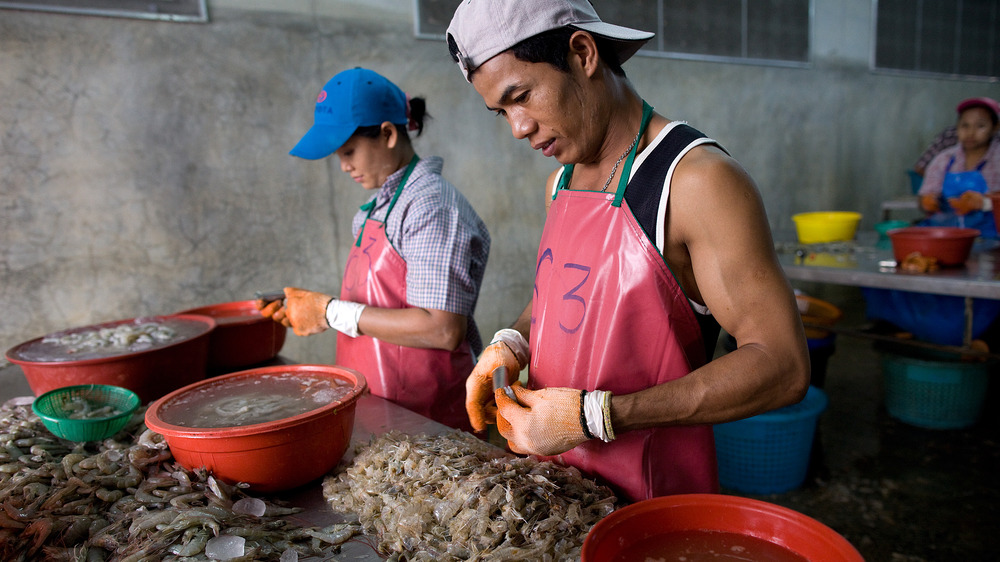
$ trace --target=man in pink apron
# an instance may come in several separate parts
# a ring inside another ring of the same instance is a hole
[[[446,34],[451,53],[488,108],[507,119],[514,136],[563,164],[548,181],[548,213],[534,269],[535,285],[531,301],[511,328],[499,331],[466,382],[466,408],[476,430],[494,421],[514,451],[552,457],[605,480],[631,501],[673,493],[715,492],[718,486],[711,425],[746,417],[799,401],[807,389],[810,372],[806,342],[792,290],[778,265],[762,202],[748,174],[713,141],[691,127],[656,114],[634,90],[620,66],[653,34],[604,23],[587,0],[475,0],[459,5]],[[512,376],[529,367],[527,387],[513,386],[516,401],[489,385],[494,368],[503,365]],[[710,362],[720,325],[737,339],[739,349]]]
[[[461,193],[441,177],[442,161],[439,157],[418,158],[406,130],[421,131],[425,114],[422,98],[408,99],[396,85],[371,70],[356,68],[335,75],[318,95],[314,125],[290,153],[314,161],[336,153],[343,171],[375,194],[362,206],[352,222],[355,240],[348,257],[339,297],[286,286],[285,300],[258,304],[264,314],[294,329],[296,335],[311,335],[331,328],[338,329],[336,363],[362,372],[372,393],[447,425],[461,429],[471,429],[464,407],[464,385],[482,345],[473,317],[489,251],[490,238],[485,225]]]

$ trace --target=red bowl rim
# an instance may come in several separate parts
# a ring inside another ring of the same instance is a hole
[[[910,240],[918,239],[921,240],[957,240],[974,239],[982,233],[977,229],[971,228],[940,226],[910,226],[907,227],[889,230],[886,234],[891,238],[902,238]]]
[[[701,512],[698,521],[710,521],[710,524],[694,525],[694,530],[738,532],[779,545],[801,555],[805,554],[787,541],[776,541],[774,536],[761,536],[767,530],[761,529],[756,534],[745,528],[733,529],[740,522],[728,523],[727,513],[739,512],[743,516],[754,514],[766,516],[772,522],[790,524],[800,529],[794,536],[795,541],[823,551],[826,555],[840,554],[839,560],[850,562],[863,562],[863,558],[853,545],[841,535],[820,521],[788,508],[755,499],[723,494],[678,494],[647,499],[622,507],[596,523],[586,537],[581,552],[583,559],[593,559],[597,541],[603,539],[602,535],[610,534],[615,526],[628,524],[629,518],[640,517],[651,520],[667,509],[697,509]]]
[[[212,332],[217,326],[215,319],[209,316],[193,314],[172,314],[168,315],[139,316],[138,317],[76,327],[57,331],[18,344],[6,351],[4,356],[11,362],[19,365],[36,366],[61,366],[71,367],[114,362],[134,357],[142,354],[164,350],[187,343]],[[65,333],[108,327],[139,321],[155,321],[165,319],[180,319],[197,321],[207,326],[204,330],[192,335],[164,345],[131,352],[87,359],[62,361],[38,361],[22,359],[15,354],[18,350],[54,334]]]
[[[182,387],[159,398],[148,406],[145,416],[145,421],[148,428],[169,438],[174,437],[189,439],[211,439],[244,437],[287,429],[310,422],[345,408],[352,407],[367,389],[366,378],[359,372],[350,368],[334,365],[308,364],[292,364],[255,368],[205,379]],[[220,428],[194,428],[176,425],[166,422],[160,418],[159,411],[165,404],[183,394],[204,386],[214,385],[229,379],[252,377],[262,375],[287,373],[289,372],[319,373],[344,379],[350,376],[355,378],[355,385],[352,393],[338,402],[327,404],[297,415],[272,421],[249,425]]]
[[[188,314],[209,316],[213,318],[225,318],[226,322],[217,324],[222,327],[239,326],[273,320],[261,315],[255,304],[255,300],[246,300],[212,304],[177,312],[177,314]],[[245,311],[252,314],[239,314]],[[235,312],[237,314],[229,314]]]

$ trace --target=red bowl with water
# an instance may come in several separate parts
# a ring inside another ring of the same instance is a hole
[[[140,317],[74,328],[57,332],[19,344],[6,352],[6,359],[20,366],[33,393],[38,396],[61,387],[93,384],[119,386],[135,392],[145,404],[174,390],[205,378],[206,374],[210,334],[216,326],[215,320],[207,316],[179,314],[164,316]],[[113,346],[81,348],[69,343],[56,343],[93,335],[103,330],[136,330],[150,324],[166,325],[176,330],[176,336],[150,345]]]
[[[180,314],[195,314],[209,316],[215,319],[217,326],[210,336],[209,359],[209,368],[242,368],[265,362],[277,356],[286,341],[287,328],[269,318],[262,316],[252,300],[214,304],[184,311]]]
[[[272,492],[293,489],[320,478],[334,468],[346,451],[353,431],[356,403],[367,388],[366,379],[358,372],[344,367],[324,365],[281,365],[250,369],[197,382],[162,397],[147,408],[145,419],[147,427],[164,436],[174,458],[184,467],[193,470],[204,467],[216,477],[230,483],[244,482],[257,492]]]
[[[718,494],[682,494],[644,500],[618,509],[597,523],[586,536],[581,553],[581,562],[628,562],[636,560],[676,559],[701,559],[711,552],[738,555],[748,560],[770,560],[776,562],[865,562],[859,552],[842,536],[820,522],[790,509],[754,499]]]

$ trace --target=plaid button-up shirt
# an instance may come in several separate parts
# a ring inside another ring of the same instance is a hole
[[[482,341],[473,317],[488,258],[491,241],[487,228],[466,198],[440,175],[443,165],[441,157],[429,157],[418,162],[399,196],[386,225],[386,234],[391,244],[407,264],[406,287],[408,304],[415,307],[430,308],[467,316],[469,320],[467,338],[476,356],[482,351]],[[401,169],[389,176],[385,183],[368,201],[375,200],[371,219],[385,222],[389,204],[406,169]],[[367,215],[367,211],[359,211],[352,221],[352,233],[356,239]]]

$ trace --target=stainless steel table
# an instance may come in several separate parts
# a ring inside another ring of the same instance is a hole
[[[353,451],[357,445],[367,444],[373,436],[381,435],[391,430],[397,430],[410,435],[436,435],[453,430],[448,427],[379,397],[368,395],[361,398],[357,403],[355,423],[350,445],[343,461],[348,463],[353,457]],[[326,526],[343,521],[342,517],[329,508],[322,495],[322,481],[320,480],[297,490],[282,494],[276,494],[277,498],[286,501],[291,505],[305,509],[302,513],[286,518],[290,521],[301,526]],[[342,545],[341,554],[337,556],[337,560],[383,560],[372,548],[362,540],[352,540]]]
[[[451,428],[381,398],[369,394],[360,398],[356,406],[355,423],[350,445],[343,461],[348,462],[352,457],[356,445],[368,443],[372,438],[392,430],[397,430],[410,435],[436,435],[451,431]],[[303,512],[286,518],[299,526],[325,526],[343,521],[342,517],[328,507],[322,495],[322,480],[317,480],[298,489],[265,497],[286,501],[288,505],[303,508]],[[0,403],[17,396],[27,396],[32,394],[20,367],[12,364],[0,365]],[[343,544],[338,560],[382,560],[371,547],[360,540],[353,540]],[[293,363],[282,358],[281,363]]]
[[[898,268],[889,243],[877,241],[877,232],[859,233],[856,242],[805,245],[790,241],[787,234],[775,234],[779,261],[788,278],[795,280],[863,287],[887,289],[964,297],[966,305],[966,328],[963,341],[966,347],[971,342],[972,298],[1000,299],[1000,242],[993,240],[977,240],[966,263],[960,267],[949,267],[926,273],[910,273]]]

